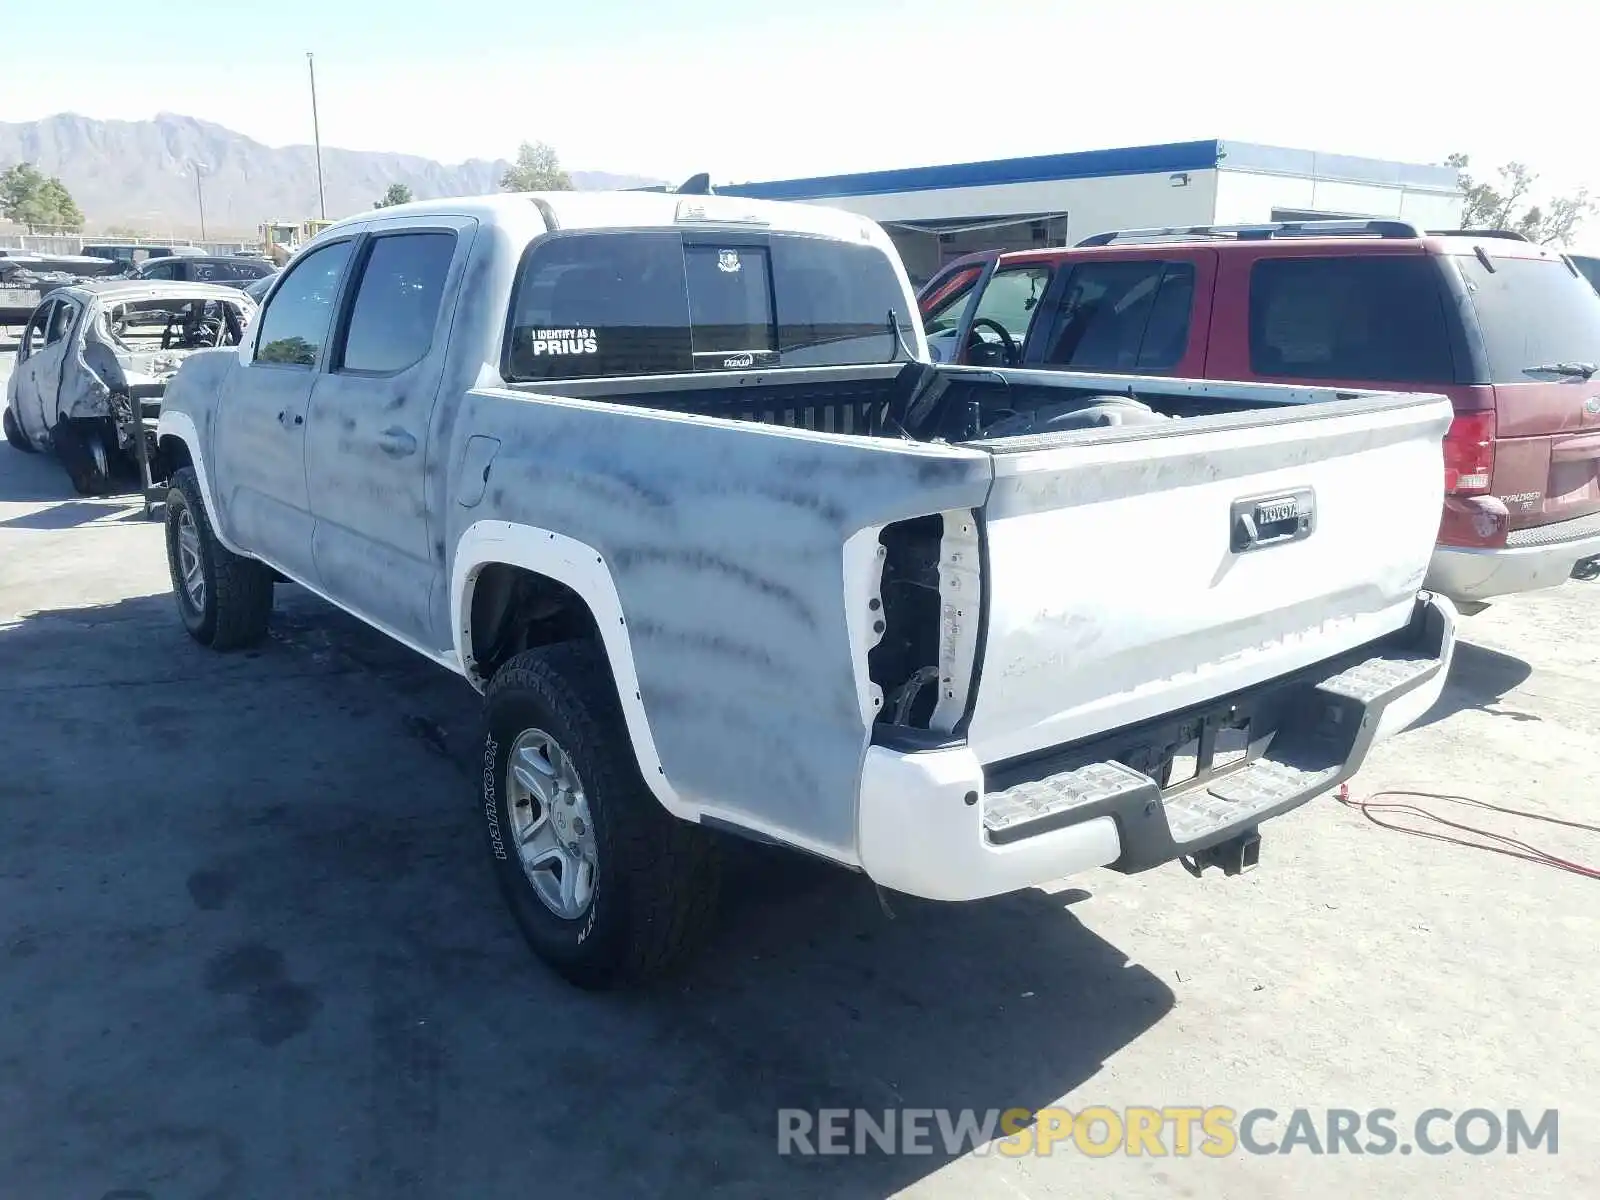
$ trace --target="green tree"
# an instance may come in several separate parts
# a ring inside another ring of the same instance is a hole
[[[19,163],[0,174],[0,214],[10,221],[26,226],[30,232],[42,228],[58,231],[77,232],[83,228],[84,216],[59,178],[45,176],[30,163]]]
[[[500,182],[501,189],[514,192],[531,191],[557,191],[572,190],[573,186],[569,176],[561,167],[555,149],[544,142],[531,143],[523,142],[519,148],[515,165],[505,172]]]
[[[1465,202],[1462,220],[1463,228],[1505,229],[1519,233],[1536,243],[1565,246],[1585,219],[1599,208],[1585,188],[1570,196],[1550,198],[1547,206],[1527,203],[1538,177],[1523,164],[1513,161],[1499,168],[1499,186],[1477,180],[1467,172],[1469,156],[1457,152],[1447,158],[1446,165],[1458,169],[1460,186]]]
[[[412,202],[414,197],[408,186],[401,183],[391,183],[382,198],[374,203],[373,208],[378,209]]]

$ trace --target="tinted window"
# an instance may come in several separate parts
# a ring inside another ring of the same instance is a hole
[[[1251,369],[1258,375],[1290,379],[1446,383],[1455,379],[1437,259],[1421,256],[1372,255],[1363,257],[1265,258],[1255,264],[1250,274],[1249,328]]]
[[[1600,258],[1572,255],[1572,260],[1589,283],[1596,291],[1600,293]]]
[[[1186,350],[1195,281],[1192,263],[1139,260],[1085,263],[1075,268],[1067,281],[1050,336],[1045,343],[1045,363],[1082,370],[1113,372],[1160,371],[1175,368]]]
[[[260,316],[256,356],[258,362],[311,367],[315,365],[326,337],[344,266],[351,250],[351,242],[345,241],[318,248],[293,265]]]
[[[717,369],[727,366],[771,365],[778,347],[774,323],[770,264],[766,248],[720,247],[714,244],[694,244],[683,247],[683,258],[689,302],[694,360],[698,369]],[[723,360],[747,354],[751,361],[730,363]]]
[[[1477,315],[1493,383],[1528,382],[1551,377],[1527,368],[1573,362],[1600,363],[1600,298],[1584,279],[1575,276],[1560,259],[1492,258],[1493,272],[1487,270],[1474,254],[1456,257]]]
[[[143,279],[173,280],[179,278],[179,272],[180,264],[168,262],[154,263],[140,268],[139,275]]]
[[[912,317],[903,288],[889,258],[875,247],[800,236],[774,236],[769,243],[778,326],[778,344],[784,365],[839,365],[890,361],[899,353],[900,335],[891,335],[889,324],[891,311],[908,345],[913,337]]]
[[[382,236],[372,241],[352,308],[342,356],[342,370],[390,373],[404,369],[423,359],[430,350],[456,240],[453,233],[421,232]]]
[[[674,232],[618,235],[579,235],[554,238],[538,246],[524,263],[514,296],[506,377],[511,380],[525,380],[681,372],[692,368],[692,356],[681,241]]]
[[[505,377],[516,380],[651,374],[766,366],[828,365],[890,361],[898,354],[899,337],[890,335],[889,320],[892,311],[904,337],[912,327],[904,291],[889,259],[875,248],[800,236],[774,235],[760,245],[698,241],[685,246],[676,231],[560,236],[536,246],[524,262],[513,304]]]

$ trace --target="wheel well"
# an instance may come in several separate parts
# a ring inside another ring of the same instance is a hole
[[[182,438],[170,434],[159,439],[158,448],[161,462],[168,476],[181,468],[193,466],[192,454],[187,444]]]
[[[561,582],[519,567],[494,562],[480,569],[470,597],[470,671],[486,682],[508,658],[525,650],[565,641],[590,640],[600,644],[599,628],[586,602],[576,591]]]

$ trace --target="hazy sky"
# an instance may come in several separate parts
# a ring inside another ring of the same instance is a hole
[[[1526,0],[1499,5],[1409,0],[1308,5],[1127,0],[1097,5],[1044,0],[808,0],[762,8],[745,0],[583,0],[579,2],[288,0],[252,5],[76,0],[58,15],[8,21],[6,68],[0,72],[0,120],[21,121],[69,110],[100,118],[141,119],[163,110],[205,118],[274,145],[311,141],[305,51],[316,51],[323,144],[415,153],[447,161],[511,155],[521,139],[550,141],[567,166],[679,178],[706,169],[719,181],[741,181],[1213,137],[1429,163],[1462,149],[1485,167],[1519,157],[1551,187],[1600,189],[1594,65],[1600,10],[1591,0]],[[1600,217],[1580,241],[1600,246]]]

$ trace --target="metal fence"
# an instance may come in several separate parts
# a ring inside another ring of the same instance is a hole
[[[201,241],[188,238],[122,237],[59,233],[47,234],[28,234],[19,229],[12,230],[0,228],[0,247],[15,248],[37,253],[75,255],[80,253],[85,245],[110,243],[167,247],[180,245],[198,247],[209,253],[228,255],[242,249],[258,248],[253,241],[239,238]]]

